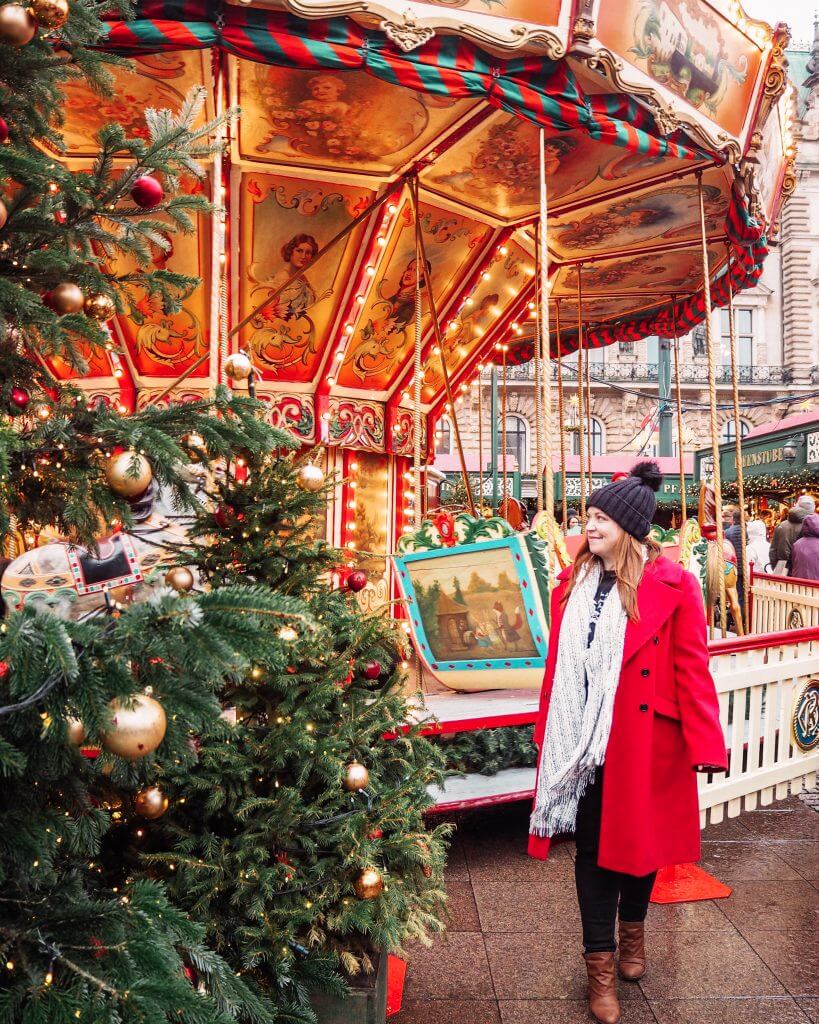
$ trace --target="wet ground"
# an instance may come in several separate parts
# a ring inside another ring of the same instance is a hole
[[[676,905],[651,905],[647,925],[648,974],[638,985],[619,982],[624,1024],[819,1024],[819,814],[807,800],[793,797],[704,830],[701,866],[734,889],[731,898]],[[580,931],[574,891],[572,844],[561,844],[548,862],[536,862],[524,854],[528,806],[514,804],[461,816],[447,874],[452,918],[448,934],[429,949],[417,947],[410,952],[403,1011],[391,1020],[397,1024],[588,1024]]]

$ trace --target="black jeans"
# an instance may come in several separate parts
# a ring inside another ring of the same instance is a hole
[[[616,951],[615,928],[618,911],[621,921],[639,922],[645,919],[656,872],[643,876],[636,876],[600,868],[597,863],[601,821],[603,768],[598,768],[593,782],[579,801],[575,836],[576,844],[575,877],[581,917],[585,952]]]

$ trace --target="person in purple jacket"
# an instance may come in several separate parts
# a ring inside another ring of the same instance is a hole
[[[791,553],[791,566],[790,575],[797,578],[813,580],[819,580],[819,515],[815,513],[806,516],[802,524],[801,532],[798,539],[794,542]]]

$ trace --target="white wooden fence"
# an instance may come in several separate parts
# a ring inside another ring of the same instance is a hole
[[[700,777],[700,803],[703,825],[739,815],[741,811],[767,805],[788,795],[789,788],[813,788],[819,766],[819,747],[805,753],[793,741],[792,722],[795,699],[806,682],[819,676],[819,629],[806,629],[799,633],[760,636],[717,642],[711,645],[711,669],[719,696],[721,720],[730,754],[729,773]]]
[[[762,634],[819,626],[819,582],[802,580],[782,576],[764,575],[752,575],[751,598],[752,602],[751,633]]]

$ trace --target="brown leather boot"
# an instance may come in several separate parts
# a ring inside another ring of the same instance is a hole
[[[646,959],[644,938],[645,932],[644,922],[631,922],[619,921],[619,974],[624,980],[635,982],[642,978],[646,972]]]
[[[598,1024],[619,1024],[621,1017],[620,1005],[617,997],[615,981],[614,956],[613,952],[595,952],[584,954],[588,976],[588,995],[589,1009]]]

